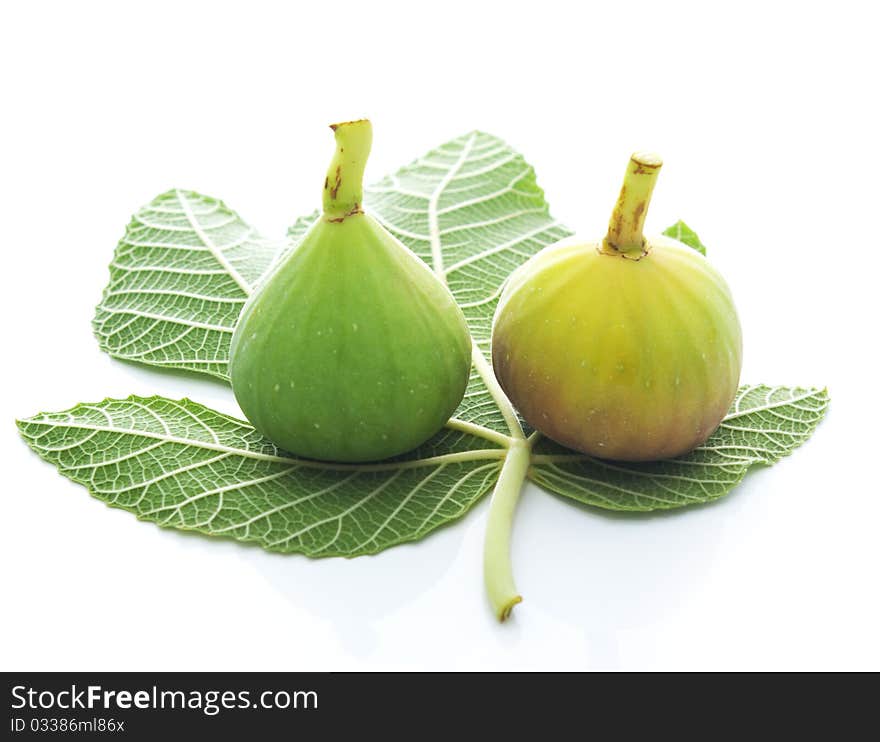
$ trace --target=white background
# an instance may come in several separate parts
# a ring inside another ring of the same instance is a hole
[[[3,266],[2,501],[0,651],[3,669],[721,669],[880,668],[877,350],[880,271],[877,76],[880,60],[871,3],[665,3],[378,3],[152,2],[17,3],[0,10],[0,198]],[[487,501],[450,529],[368,559],[315,561],[164,530],[104,506],[32,454],[18,438],[12,418],[128,394],[183,396],[237,414],[231,392],[222,385],[116,362],[99,351],[89,325],[114,247],[134,209],[175,185],[219,196],[268,235],[280,235],[295,216],[316,208],[332,142],[327,123],[363,116],[374,121],[375,141],[367,179],[374,180],[442,142],[477,127],[503,137],[533,164],[556,217],[589,236],[602,235],[630,151],[653,148],[666,159],[648,221],[656,231],[683,217],[699,232],[738,300],[745,337],[744,381],[830,387],[833,405],[811,441],[775,467],[751,473],[733,495],[713,505],[664,515],[633,517],[591,512],[528,486],[519,510],[512,557],[524,601],[508,624],[497,625],[488,608],[481,583],[481,551]]]

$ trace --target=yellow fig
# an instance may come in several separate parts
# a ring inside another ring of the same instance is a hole
[[[493,367],[499,383],[528,423],[546,436],[566,446],[596,457],[632,461],[656,460],[681,455],[702,444],[718,426],[737,392],[742,360],[742,333],[731,293],[723,278],[701,253],[667,236],[643,237],[643,225],[661,160],[655,154],[637,153],[632,156],[606,238],[596,241],[570,239],[544,249],[514,272],[502,294],[493,323],[492,344]]]

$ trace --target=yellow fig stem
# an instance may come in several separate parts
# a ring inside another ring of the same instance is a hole
[[[369,120],[364,119],[331,125],[336,141],[336,148],[324,182],[323,199],[323,209],[325,217],[333,221],[339,221],[350,215],[361,213],[363,200],[363,176],[366,163],[370,153],[372,141],[372,127]]]
[[[510,549],[513,520],[519,497],[531,461],[531,447],[527,441],[514,438],[508,450],[491,500],[484,549],[484,579],[490,603],[495,616],[502,622],[509,617],[514,606],[522,600],[515,586],[512,570]]]
[[[621,190],[609,224],[608,232],[603,245],[606,252],[643,252],[645,245],[643,228],[654,186],[662,164],[661,158],[654,153],[639,152],[633,154],[628,164]]]

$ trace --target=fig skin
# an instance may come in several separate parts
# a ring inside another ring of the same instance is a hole
[[[359,462],[385,459],[413,449],[439,431],[459,405],[469,378],[472,348],[465,320],[449,291],[418,257],[358,207],[341,216],[325,202],[325,212],[295,249],[285,256],[247,302],[232,338],[230,371],[234,393],[245,415],[261,433],[282,448],[302,457],[339,462]],[[355,144],[345,139],[350,154]]]
[[[494,371],[504,391],[531,426],[565,446],[596,457],[628,461],[658,460],[684,454],[706,441],[726,414],[738,388],[742,354],[741,329],[729,288],[722,277],[700,253],[667,236],[638,242],[638,249],[618,249],[607,240],[589,243],[568,240],[543,250],[513,273],[500,301],[493,324],[492,353]],[[643,219],[646,202],[639,213]]]

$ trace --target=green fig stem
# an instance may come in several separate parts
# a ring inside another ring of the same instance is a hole
[[[349,216],[362,212],[363,194],[363,176],[366,163],[370,153],[372,141],[372,127],[369,120],[364,119],[331,125],[336,141],[336,148],[324,182],[323,199],[323,209],[325,217],[332,221],[340,221]]]
[[[662,164],[661,158],[655,153],[639,152],[632,155],[626,171],[623,184],[609,224],[608,232],[603,244],[605,252],[617,253],[644,252],[645,242],[643,235],[643,228],[655,183]]]
[[[514,606],[523,600],[515,586],[512,569],[510,546],[514,515],[521,491],[531,461],[531,447],[524,439],[513,439],[507,454],[491,499],[484,549],[484,579],[490,603],[495,616],[502,622],[510,616]]]

